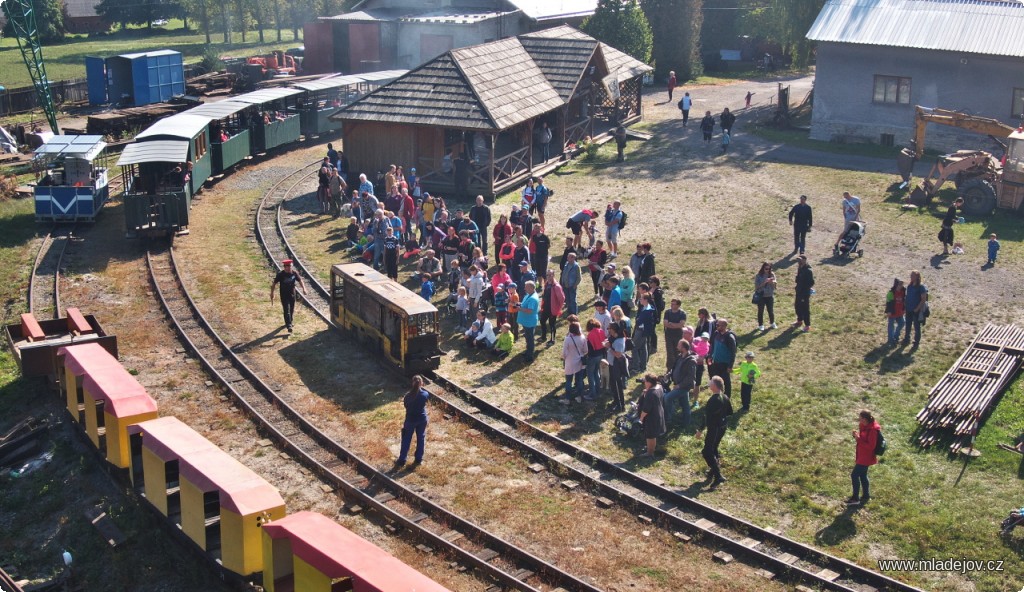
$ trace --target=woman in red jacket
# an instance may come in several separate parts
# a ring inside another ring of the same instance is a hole
[[[494,227],[492,231],[492,235],[494,239],[495,251],[495,261],[500,261],[500,250],[505,241],[505,239],[512,236],[513,229],[506,215],[502,214],[499,219],[498,223]]]
[[[853,490],[852,496],[845,502],[849,505],[864,505],[870,500],[868,473],[868,467],[878,463],[875,449],[881,428],[869,410],[861,410],[859,414],[859,429],[852,432],[854,438],[856,442],[856,463],[851,475]],[[859,496],[861,487],[863,485],[863,496]]]

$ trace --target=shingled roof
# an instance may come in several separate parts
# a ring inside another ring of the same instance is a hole
[[[616,74],[621,81],[653,70],[653,68],[615,48],[602,42],[598,42],[593,38],[578,30],[568,25],[557,26],[520,36],[520,38],[537,39],[586,40],[599,44],[609,74]]]
[[[592,39],[574,39],[533,37],[524,34],[519,40],[564,101],[568,101],[572,97],[577,85],[596,50],[598,43]]]
[[[449,51],[330,115],[331,120],[363,120],[421,125],[441,126],[458,129],[506,129],[560,107],[567,103],[591,59],[598,50],[609,66],[608,72],[618,72],[621,80],[650,71],[650,67],[568,26],[562,26],[540,32]]]

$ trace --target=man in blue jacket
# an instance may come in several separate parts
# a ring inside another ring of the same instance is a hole
[[[414,431],[417,437],[417,445],[414,462],[414,466],[420,464],[423,460],[425,440],[425,432],[428,422],[428,418],[426,410],[426,405],[430,395],[428,391],[423,388],[424,380],[422,376],[417,375],[412,378],[410,390],[404,396],[403,403],[406,410],[405,419],[401,432],[401,447],[399,456],[395,463],[396,468],[404,466],[406,462]]]
[[[716,320],[716,331],[711,337],[709,357],[711,361],[708,370],[709,376],[720,376],[724,384],[724,391],[726,396],[731,396],[731,379],[737,351],[737,342],[735,334],[728,327],[728,321],[722,317]]]

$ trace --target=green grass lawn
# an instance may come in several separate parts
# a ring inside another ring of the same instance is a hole
[[[193,31],[185,32],[179,21],[171,21],[167,27],[135,28],[100,36],[71,35],[63,42],[43,45],[43,53],[48,77],[52,80],[60,80],[85,77],[85,56],[108,56],[165,49],[182,52],[186,63],[200,61],[205,48],[205,37],[202,33]],[[277,30],[265,30],[264,36],[266,43],[260,46],[258,32],[252,30],[246,34],[246,43],[242,42],[241,33],[233,33],[230,45],[223,44],[223,34],[212,32],[211,37],[213,50],[223,56],[240,56],[260,54],[277,49],[286,49],[302,43],[295,41],[291,30],[282,30],[282,42],[277,42]],[[14,38],[5,38],[0,41],[0,69],[4,74],[2,82],[5,87],[12,88],[31,85],[31,81]]]
[[[1017,380],[985,422],[977,443],[984,456],[968,462],[948,454],[944,446],[918,449],[916,413],[923,407],[929,391],[986,321],[1021,323],[1022,311],[1016,298],[1021,270],[1020,216],[1002,213],[956,227],[969,254],[944,260],[935,257],[937,224],[953,194],[946,192],[936,204],[915,214],[899,210],[899,196],[889,192],[895,176],[791,165],[750,163],[705,156],[690,144],[656,137],[652,142],[632,144],[627,166],[611,164],[615,148],[605,145],[594,162],[572,164],[547,179],[571,203],[549,206],[548,217],[558,220],[551,244],[561,245],[561,219],[582,205],[603,205],[609,195],[621,196],[631,219],[625,254],[636,240],[652,240],[669,297],[680,297],[692,319],[700,305],[732,320],[741,351],[754,350],[764,373],[755,390],[753,412],[734,417],[722,449],[730,487],[710,494],[700,490],[704,466],[693,430],[671,429],[664,440],[666,457],[653,466],[635,461],[632,446],[617,434],[603,405],[563,408],[554,401],[561,374],[560,347],[545,349],[531,367],[513,361],[496,368],[474,354],[460,352],[447,360],[441,370],[495,402],[603,455],[664,479],[668,484],[760,524],[776,526],[796,538],[876,569],[877,559],[946,557],[1003,560],[1005,572],[888,574],[932,590],[1018,590],[1024,578],[1023,544],[998,537],[998,521],[1021,502],[1022,459],[995,447],[1024,433],[1024,382]],[[933,312],[921,349],[885,348],[884,295],[895,274],[905,279],[912,268],[920,268],[933,291]],[[816,222],[809,251],[817,279],[813,331],[806,335],[784,330],[793,319],[791,237],[784,212],[800,193],[810,194]],[[861,511],[846,511],[840,502],[849,495],[854,446],[850,434],[859,408],[870,407],[880,419],[891,445],[881,465],[871,468],[873,504]],[[869,228],[864,258],[834,262],[827,255],[838,227],[838,197],[845,188],[863,197]],[[750,295],[753,275],[762,259],[777,262],[781,293],[775,302],[780,329],[758,334]],[[987,233],[998,232],[1003,246],[998,277],[980,270]],[[496,209],[506,211],[517,195],[500,197]],[[648,368],[663,369],[663,344]],[[574,201],[576,195],[602,196],[599,203]],[[580,299],[590,296],[589,282],[585,280]]]

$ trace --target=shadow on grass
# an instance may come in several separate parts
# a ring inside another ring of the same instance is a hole
[[[783,349],[788,348],[792,341],[800,335],[801,331],[796,327],[789,326],[775,336],[766,343],[763,348],[767,350],[774,349]]]
[[[943,265],[948,265],[951,263],[950,256],[939,253],[932,256],[929,263],[931,267],[937,270],[941,270]]]
[[[835,517],[830,525],[816,532],[815,539],[816,544],[823,546],[833,546],[853,537],[857,534],[857,526],[852,517],[861,509],[859,505],[849,505],[845,507],[844,511]]]
[[[898,349],[892,347],[887,344],[882,344],[868,352],[864,357],[864,361],[870,364],[879,364],[879,374],[886,374],[899,372],[911,365],[914,361],[913,355],[905,354],[902,348]]]

